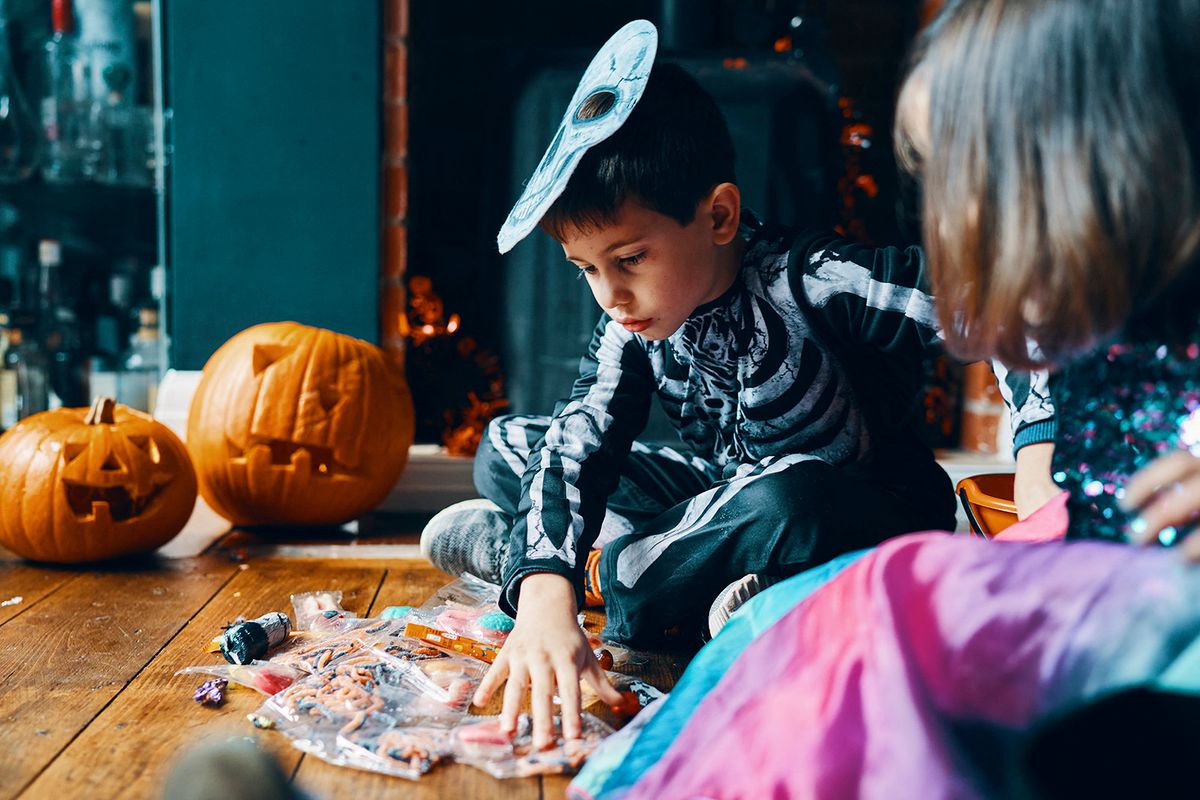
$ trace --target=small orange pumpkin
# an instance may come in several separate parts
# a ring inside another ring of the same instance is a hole
[[[403,471],[414,436],[414,415],[410,393],[402,371],[378,347],[356,338],[292,322],[258,324],[235,335],[211,356],[204,369],[189,412],[187,443],[198,472],[201,494],[215,511],[238,525],[337,524],[369,510],[385,497]]]
[[[0,437],[0,544],[28,559],[64,563],[92,561],[153,550],[166,543],[182,529],[192,513],[197,493],[196,477],[183,443],[165,426],[143,413],[116,403],[112,398],[98,398],[91,408],[59,409],[40,413],[23,420]]]

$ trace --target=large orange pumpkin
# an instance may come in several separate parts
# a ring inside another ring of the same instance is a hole
[[[404,469],[415,432],[411,396],[402,372],[380,349],[367,342],[327,330],[286,322],[256,325],[234,336],[213,354],[205,366],[189,413],[187,443],[198,472],[201,496],[220,514],[238,525],[329,524],[345,521],[372,508],[385,497]]]
[[[40,413],[23,420],[0,437],[0,543],[20,556],[35,560],[66,563],[100,560],[159,548],[181,530],[189,518],[196,500],[196,477],[184,445],[168,428],[142,413],[102,397],[89,409],[59,409]]]

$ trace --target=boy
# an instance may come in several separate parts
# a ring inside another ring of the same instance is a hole
[[[421,538],[424,553],[451,575],[466,571],[502,586],[502,606],[517,624],[475,699],[484,703],[507,676],[503,720],[511,731],[525,686],[531,686],[536,745],[549,742],[552,695],[561,696],[564,736],[578,735],[579,679],[584,676],[606,702],[618,702],[575,622],[585,598],[605,603],[608,639],[635,644],[651,642],[667,632],[696,630],[710,604],[713,629],[746,594],[849,550],[866,547],[905,531],[954,528],[954,498],[948,478],[909,425],[918,403],[925,347],[940,338],[919,250],[869,249],[817,232],[800,233],[763,223],[741,207],[731,137],[713,99],[677,65],[653,64],[653,27],[633,22],[611,39],[586,72],[563,125],[498,238],[504,252],[538,224],[556,238],[603,310],[570,399],[552,417],[507,416],[491,423],[475,461],[475,482],[485,499],[454,505],[431,520]],[[691,453],[638,443],[655,393]],[[620,74],[593,76],[598,64]]]

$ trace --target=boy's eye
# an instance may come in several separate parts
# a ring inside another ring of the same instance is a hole
[[[642,262],[645,257],[645,252],[641,252],[628,256],[619,258],[618,263],[624,267],[634,266]]]
[[[590,265],[588,266],[577,266],[577,278],[582,279],[586,276],[592,275],[596,273],[596,268]]]

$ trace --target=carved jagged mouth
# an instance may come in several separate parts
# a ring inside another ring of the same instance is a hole
[[[250,452],[257,448],[265,446],[269,449],[271,466],[282,468],[294,468],[297,454],[302,452],[307,454],[311,472],[314,476],[327,477],[346,470],[339,468],[335,461],[332,448],[301,444],[283,440],[267,440],[253,443],[250,447],[243,451],[232,442],[227,442],[234,461],[245,462]]]
[[[156,487],[145,497],[134,497],[127,488],[118,486],[106,487],[99,487],[64,481],[68,506],[78,520],[88,520],[96,518],[96,504],[107,504],[110,518],[115,522],[121,522],[140,515],[144,513],[161,491],[162,487]]]

